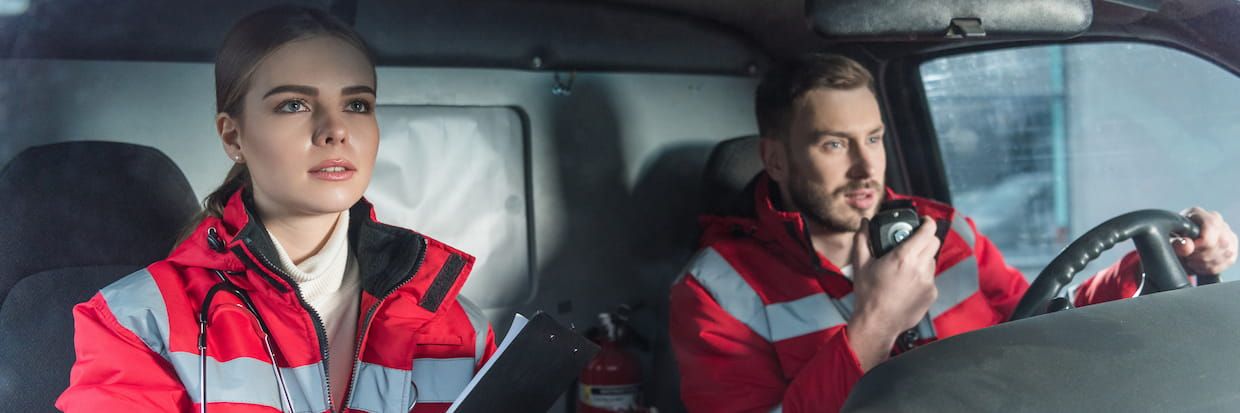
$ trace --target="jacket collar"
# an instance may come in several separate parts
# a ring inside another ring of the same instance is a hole
[[[749,202],[745,205],[739,205],[731,210],[733,215],[723,216],[705,216],[701,220],[703,227],[702,245],[706,246],[722,238],[746,235],[757,239],[773,252],[790,259],[802,268],[817,274],[830,273],[841,274],[839,268],[816,251],[813,247],[804,215],[800,212],[787,210],[781,205],[779,185],[764,171],[754,177],[744,191],[747,195],[741,198]],[[887,187],[885,200],[912,200],[917,204],[922,204],[914,198],[897,194]]]
[[[209,216],[202,221],[191,235],[169,255],[168,261],[180,265],[232,272],[254,271],[266,277],[273,272],[277,277],[268,281],[285,290],[292,282],[278,270],[277,252],[257,213],[249,190],[239,190],[231,195],[223,210],[223,217]],[[350,208],[349,245],[357,260],[362,290],[377,298],[385,296],[401,285],[410,281],[424,262],[427,253],[428,239],[410,230],[381,223],[376,219],[373,206],[363,198]],[[421,277],[412,281],[414,289],[427,290],[434,277]],[[461,274],[453,284],[463,284],[467,274]]]
[[[763,171],[753,178],[744,191],[745,195],[737,205],[729,205],[724,214],[703,216],[700,220],[703,227],[701,246],[705,247],[723,239],[746,237],[757,241],[769,252],[789,262],[801,273],[816,278],[825,290],[838,297],[851,291],[851,282],[844,277],[838,267],[813,249],[803,213],[784,210],[779,204],[779,186]],[[948,205],[922,198],[898,194],[886,187],[884,202],[896,200],[910,201],[919,214],[933,218],[938,222],[940,240],[944,239],[955,211]],[[954,254],[968,253],[966,250],[953,249]]]
[[[764,245],[771,252],[789,259],[799,267],[814,273],[839,272],[838,268],[823,258],[814,250],[810,241],[803,216],[798,212],[783,210],[778,203],[778,186],[765,172],[761,172],[751,180],[744,190],[744,195],[738,198],[738,204],[725,209],[725,215],[704,215],[700,220],[703,230],[700,244],[704,247],[723,239],[739,237],[749,237]]]
[[[773,241],[793,259],[818,273],[828,272],[841,273],[838,267],[821,256],[813,247],[805,217],[801,212],[785,209],[781,198],[779,185],[764,172],[757,176],[753,199],[759,231],[762,237]]]

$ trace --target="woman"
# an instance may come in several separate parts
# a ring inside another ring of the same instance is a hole
[[[358,33],[322,10],[284,6],[260,11],[241,20],[228,34],[216,59],[217,129],[227,155],[235,164],[221,187],[207,197],[203,216],[168,258],[114,283],[74,309],[76,357],[68,388],[56,403],[64,411],[124,411],[337,412],[444,411],[494,350],[493,335],[483,315],[457,295],[472,266],[473,257],[409,230],[381,224],[362,195],[369,182],[377,152],[379,133],[374,113],[376,83],[373,59]]]

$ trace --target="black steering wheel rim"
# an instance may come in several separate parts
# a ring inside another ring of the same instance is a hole
[[[1117,244],[1130,239],[1135,243],[1145,274],[1145,290],[1162,291],[1184,288],[1191,286],[1186,273],[1168,240],[1172,234],[1194,238],[1198,236],[1200,229],[1196,223],[1181,215],[1169,211],[1149,209],[1130,212],[1111,219],[1097,226],[1075,240],[1055,257],[1033,282],[1010,317],[1010,321],[1031,317],[1045,313],[1048,306],[1086,265]]]

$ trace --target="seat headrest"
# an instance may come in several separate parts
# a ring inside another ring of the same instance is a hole
[[[764,167],[759,154],[759,136],[751,135],[725,140],[716,145],[707,162],[704,175],[703,192],[704,213],[716,215],[729,215],[739,207],[752,201],[744,198],[745,188]]]
[[[178,232],[199,210],[195,195],[181,170],[163,153],[151,147],[113,142],[78,141],[52,144],[29,148],[17,155],[0,173],[0,252],[0,305],[12,286],[23,277],[46,270],[77,266],[147,264],[167,256]]]

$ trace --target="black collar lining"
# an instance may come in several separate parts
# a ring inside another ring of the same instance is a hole
[[[374,222],[370,218],[372,205],[360,199],[350,210],[348,237],[349,246],[357,262],[362,290],[376,297],[384,297],[411,278],[424,260],[426,249],[426,239],[421,235],[405,229]],[[277,255],[274,244],[262,221],[255,212],[256,208],[250,190],[245,190],[242,196],[249,223],[237,233],[255,253],[265,257],[273,257]]]

